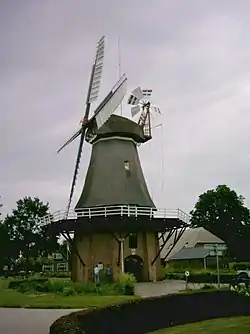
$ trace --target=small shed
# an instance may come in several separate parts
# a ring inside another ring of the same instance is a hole
[[[204,267],[205,270],[207,267],[207,259],[209,256],[209,250],[201,247],[187,247],[189,248],[184,248],[178,252],[173,255],[173,256],[169,258],[168,263],[172,265],[174,267],[181,267],[185,268],[192,267]]]

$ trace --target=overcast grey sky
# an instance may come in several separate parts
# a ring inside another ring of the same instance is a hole
[[[162,111],[164,115],[154,119],[155,124],[162,123],[164,127],[155,129],[153,141],[138,148],[150,192],[157,206],[173,209],[178,207],[188,212],[194,205],[200,193],[221,184],[227,184],[246,197],[247,204],[250,205],[249,171],[250,167],[250,24],[249,16],[250,2],[246,0],[139,0],[133,1],[103,0],[0,0],[0,149],[1,157],[0,194],[3,198],[4,212],[10,212],[19,198],[23,196],[37,196],[50,203],[52,210],[65,209],[75,161],[77,143],[72,144],[58,156],[55,151],[78,127],[79,121],[83,114],[87,87],[96,41],[103,35],[107,36],[105,67],[100,98],[104,96],[118,78],[118,60],[117,37],[120,36],[122,70],[128,74],[129,91],[138,86],[153,89],[153,100]],[[90,146],[86,144],[73,204],[78,200],[89,159]],[[124,113],[129,116],[129,109],[124,104]]]

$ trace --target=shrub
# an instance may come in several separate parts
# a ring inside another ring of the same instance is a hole
[[[41,272],[40,275],[44,277],[53,278],[70,278],[71,276],[71,272],[67,272],[61,271],[63,272]]]
[[[63,295],[68,296],[72,296],[77,294],[77,293],[74,288],[75,287],[64,287],[63,291]]]
[[[37,286],[35,285],[43,284],[48,281],[48,278],[31,278],[27,279],[14,279],[9,282],[8,288],[13,289],[17,289],[22,285],[26,285],[32,287]]]
[[[134,275],[129,273],[122,273],[118,276],[117,281],[120,284],[134,284],[136,283],[136,279]]]
[[[135,276],[129,273],[122,273],[118,276],[117,281],[117,287],[119,292],[125,295],[134,295],[134,284],[136,283],[136,279]]]
[[[97,285],[93,282],[83,283],[75,283],[69,280],[52,279],[44,278],[36,279],[32,279],[14,280],[10,282],[8,288],[17,290],[22,293],[32,293],[36,292],[41,293],[61,293],[64,295],[87,294],[110,295],[117,295],[121,294],[134,295],[134,287],[132,283],[133,281],[132,277],[127,277],[127,279],[121,277],[119,282],[116,284],[103,284]]]
[[[205,284],[201,289],[203,290],[214,289],[214,286],[207,284]]]
[[[241,284],[237,286],[231,286],[231,291],[237,294],[242,295],[248,297],[250,297],[250,288],[248,287],[243,283],[244,284]]]
[[[233,262],[235,263],[230,263],[230,267],[235,270],[250,270],[250,262]]]

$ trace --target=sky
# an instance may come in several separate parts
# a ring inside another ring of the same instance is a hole
[[[1,156],[0,181],[0,193],[4,214],[10,213],[18,199],[25,196],[38,197],[45,202],[49,201],[52,212],[66,208],[77,149],[78,141],[74,142],[57,155],[56,150],[78,129],[80,120],[83,115],[90,71],[95,51],[95,44],[101,36],[106,35],[106,53],[99,102],[116,82],[120,72],[126,72],[128,79],[128,93],[138,86],[153,90],[152,101],[163,111],[161,116],[153,115],[153,125],[163,124],[153,130],[153,140],[139,147],[140,158],[150,193],[157,207],[171,209],[179,208],[188,213],[195,204],[200,194],[221,184],[226,184],[246,198],[246,205],[250,206],[249,172],[250,168],[250,63],[249,19],[250,2],[243,0],[138,0],[134,1],[108,0],[70,0],[0,0],[0,152]],[[91,147],[88,143],[84,149],[80,172],[73,201],[73,206],[79,198],[90,156]],[[122,108],[123,116],[130,117],[130,111],[125,98]],[[118,38],[119,38],[121,64],[119,68]]]

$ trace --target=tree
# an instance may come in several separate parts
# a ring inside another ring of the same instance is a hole
[[[225,185],[220,185],[215,189],[209,190],[198,197],[199,199],[194,208],[190,213],[191,215],[191,227],[202,227],[209,231],[223,240],[227,245],[230,254],[235,257],[239,261],[246,261],[250,260],[250,213],[247,207],[244,206],[244,198],[240,195],[239,197],[236,192]]]
[[[12,261],[12,258],[16,256],[17,254],[15,247],[13,243],[10,239],[7,226],[1,218],[2,213],[0,212],[0,272],[3,268],[5,264],[10,265]],[[3,205],[0,201],[0,209],[4,206]]]
[[[3,205],[1,201],[1,195],[0,197],[0,223],[2,221],[1,218],[2,214],[1,210],[3,206]]]
[[[17,201],[17,207],[13,210],[11,215],[8,215],[5,219],[4,223],[6,226],[10,239],[15,245],[21,255],[26,258],[35,257],[48,252],[55,251],[57,246],[57,236],[46,233],[46,227],[42,227],[40,224],[40,219],[45,216],[49,214],[49,207],[48,203],[45,204],[37,198],[26,197]]]
[[[6,227],[3,222],[0,222],[0,272],[3,268],[5,264],[9,265],[11,263],[11,259],[14,252],[14,248],[8,234],[8,231]]]

